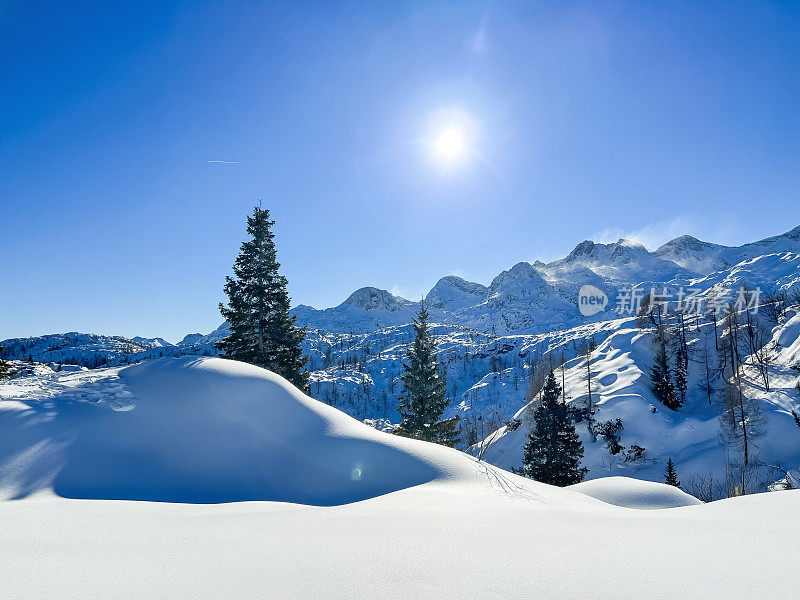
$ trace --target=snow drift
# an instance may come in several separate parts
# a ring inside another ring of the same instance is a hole
[[[5,496],[25,500],[0,502],[0,545],[9,559],[0,563],[4,598],[251,598],[255,597],[396,598],[444,597],[456,590],[467,597],[603,598],[611,588],[618,598],[754,598],[778,596],[800,585],[797,572],[774,558],[796,556],[800,522],[795,518],[800,492],[785,491],[667,510],[630,510],[596,500],[598,481],[572,489],[555,488],[510,474],[455,450],[379,432],[300,393],[281,378],[259,368],[218,358],[156,360],[124,369],[35,374],[0,383],[0,488]],[[674,506],[661,485],[632,495],[630,480],[606,481],[615,502],[651,508],[656,501]],[[223,502],[229,500],[281,500],[277,502]],[[171,502],[131,502],[126,500],[167,500]]]
[[[702,504],[699,500],[676,487],[670,485],[624,477],[615,476],[582,482],[568,487],[572,489],[610,504],[624,507],[649,510],[653,509],[672,508]]]
[[[16,488],[16,498],[46,487],[63,497],[209,503],[264,499],[326,506],[356,501],[438,479],[453,478],[468,472],[471,466],[458,451],[383,434],[333,408],[305,396],[279,376],[258,367],[218,358],[157,359],[119,370],[118,375],[89,382],[90,396],[79,386],[63,388],[45,402],[33,401],[6,406],[0,417],[5,488]]]

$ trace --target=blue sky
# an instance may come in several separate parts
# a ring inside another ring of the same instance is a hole
[[[258,198],[273,211],[279,255],[294,304],[334,306],[357,288],[369,284],[415,298],[450,272],[483,283],[518,261],[562,257],[583,239],[638,238],[651,248],[684,232],[718,243],[739,244],[796,227],[800,173],[800,4],[785,2],[721,3],[582,2],[432,3],[395,1],[354,3],[306,2],[0,3],[0,234],[4,283],[0,301],[0,338],[74,330],[133,336],[163,336],[170,340],[218,326],[222,284],[243,238],[244,218]],[[445,165],[430,147],[454,114],[466,145],[462,159]]]

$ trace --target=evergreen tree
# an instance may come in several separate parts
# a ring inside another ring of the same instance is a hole
[[[444,372],[440,372],[435,352],[435,342],[428,328],[428,313],[423,302],[414,323],[415,337],[413,345],[407,352],[408,362],[403,364],[404,373],[401,377],[405,390],[399,399],[398,411],[403,419],[396,433],[405,436],[437,443],[453,447],[460,439],[459,416],[444,420],[440,420],[448,405],[446,376]]]
[[[686,394],[688,385],[687,376],[687,364],[685,352],[682,346],[679,346],[675,358],[676,365],[673,371],[674,375],[674,385],[677,392],[677,396],[678,406],[682,406],[686,400]]]
[[[682,483],[677,479],[677,475],[675,467],[671,457],[668,460],[667,466],[664,475],[666,484],[674,486],[680,488]]]
[[[582,481],[588,470],[580,465],[580,460],[584,454],[583,446],[577,434],[567,405],[559,401],[561,390],[555,379],[554,374],[550,371],[541,394],[541,403],[532,414],[536,422],[529,435],[529,439],[524,448],[523,465],[518,473],[541,482],[561,486],[566,486]]]
[[[252,215],[247,218],[247,232],[252,238],[242,243],[233,267],[234,277],[227,276],[224,290],[228,298],[228,306],[220,305],[220,311],[230,326],[230,334],[217,345],[226,358],[242,361],[268,369],[284,377],[304,392],[307,388],[309,375],[305,368],[307,358],[302,354],[301,343],[305,336],[305,328],[296,327],[296,317],[289,314],[290,300],[287,291],[287,279],[279,273],[273,234],[271,229],[274,224],[269,218],[269,210],[256,206]]]
[[[666,343],[662,336],[657,336],[656,341],[656,351],[650,373],[650,378],[653,385],[653,391],[656,398],[669,408],[675,410],[680,407],[681,403],[680,398],[677,396],[674,385],[671,379],[666,347]]]
[[[8,378],[12,375],[13,371],[11,364],[1,359],[0,360],[0,379]],[[4,348],[0,345],[0,354],[3,352]]]

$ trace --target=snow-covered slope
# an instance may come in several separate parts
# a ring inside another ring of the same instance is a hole
[[[130,367],[14,379],[0,384],[0,479],[4,496],[17,501],[0,501],[0,543],[8,560],[0,561],[4,598],[273,598],[310,597],[431,598],[459,594],[470,597],[602,598],[612,589],[619,599],[698,597],[714,600],[778,596],[800,585],[800,574],[774,558],[795,556],[800,523],[791,517],[800,505],[800,492],[782,492],[667,510],[634,510],[605,503],[582,491],[555,488],[515,476],[454,450],[378,432],[301,394],[277,376],[254,367],[220,359],[161,359]],[[222,500],[252,500],[219,504]]]
[[[686,404],[678,410],[671,410],[655,399],[648,373],[653,362],[652,333],[636,328],[632,319],[604,340],[591,355],[592,399],[597,411],[594,417],[598,423],[620,421],[622,426],[618,433],[621,450],[612,452],[605,436],[592,433],[586,420],[577,423],[576,427],[585,449],[583,464],[589,467],[589,479],[619,474],[661,482],[668,458],[674,459],[685,486],[700,486],[699,478],[711,476],[716,479],[715,498],[724,495],[726,469],[738,460],[738,451],[720,445],[720,421],[721,383],[716,381],[711,402],[701,384],[704,375],[703,344],[714,352],[713,326],[707,323],[689,334],[691,356]],[[800,411],[800,392],[796,387],[798,383],[800,320],[795,316],[773,330],[770,346],[770,392],[765,391],[751,359],[745,358],[745,395],[754,401],[765,420],[761,435],[752,439],[752,461],[760,465],[753,475],[752,488],[764,490],[767,482],[781,479],[784,475],[768,465],[778,465],[793,472],[800,469],[800,433],[790,412]],[[486,445],[484,459],[503,468],[519,467],[532,423],[531,416],[536,399],[518,411],[510,421],[515,427],[503,426],[486,438],[477,449]],[[588,397],[587,358],[578,357],[567,361],[563,376],[566,402],[575,406],[586,404]],[[558,367],[556,374],[560,384],[563,375]],[[630,452],[637,446],[644,451],[640,454]]]

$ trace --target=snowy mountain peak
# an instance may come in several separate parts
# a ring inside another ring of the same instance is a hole
[[[478,303],[486,294],[487,288],[480,284],[467,281],[457,276],[450,275],[442,278],[435,284],[426,297],[426,303],[430,308],[450,311],[454,311]]]
[[[573,262],[579,258],[583,256],[590,255],[594,249],[596,245],[594,241],[588,240],[584,240],[583,242],[579,243],[565,259],[561,259],[567,262]]]
[[[639,242],[634,240],[630,240],[625,238],[621,238],[614,244],[618,247],[622,247],[635,249],[639,250],[640,249],[646,250],[645,246]]]
[[[606,244],[586,240],[578,244],[568,256],[551,264],[558,265],[575,263],[588,265],[592,263],[629,262],[649,253],[643,245],[637,242],[623,238],[620,238],[617,242]]]
[[[636,283],[650,281],[668,281],[679,275],[687,275],[686,271],[673,262],[656,257],[641,244],[621,237],[617,242],[605,244],[587,240],[578,244],[568,256],[548,264],[548,272],[556,276],[561,273],[572,270],[577,266],[585,267],[604,278],[617,283]]]
[[[696,238],[690,235],[683,235],[667,242],[656,250],[653,254],[660,255],[670,252],[704,252],[711,248],[723,248],[724,246],[703,241]]]
[[[386,290],[370,287],[366,287],[358,289],[354,292],[340,305],[343,306],[365,310],[377,310],[396,311],[403,310],[413,303],[399,296],[395,296]]]
[[[689,235],[683,235],[668,242],[657,249],[653,254],[662,259],[669,260],[682,267],[696,273],[702,274],[714,272],[727,268],[731,265],[731,261],[737,262],[734,256],[736,250],[725,246],[703,241]]]
[[[160,337],[150,338],[146,338],[137,336],[130,339],[134,342],[148,348],[164,347],[173,346],[168,342]]]
[[[620,238],[616,243],[605,245],[605,247],[611,251],[611,257],[617,259],[623,259],[629,262],[637,259],[638,257],[649,254],[645,246],[638,242],[624,238]]]
[[[534,279],[541,280],[544,284],[544,280],[540,273],[529,262],[519,262],[509,269],[502,272],[494,278],[489,287],[489,291],[492,292],[507,285],[508,283],[519,280]]]

